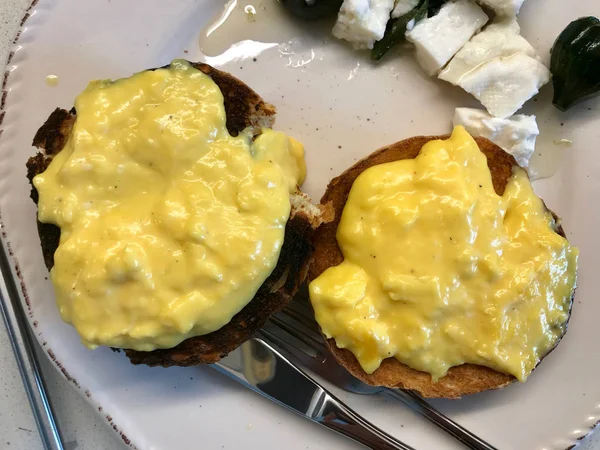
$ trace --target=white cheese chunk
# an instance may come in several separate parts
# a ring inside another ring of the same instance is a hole
[[[525,0],[479,0],[481,4],[488,6],[491,9],[497,14],[501,16],[516,16],[519,12]]]
[[[458,0],[446,3],[436,16],[422,20],[415,25],[413,29],[406,33],[406,39],[416,46],[416,54],[418,62],[429,75],[436,75],[448,62],[489,19],[483,10],[474,2],[470,0]]]
[[[529,160],[535,149],[535,144],[539,131],[535,116],[519,115],[515,115],[505,119],[495,118],[483,110],[468,108],[456,108],[453,122],[454,126],[462,125],[472,135],[486,137],[512,155],[521,167],[527,168],[529,164]]]
[[[532,57],[536,56],[535,50],[524,38],[519,35],[520,28],[515,18],[507,19],[491,24],[480,33],[474,36],[454,57],[445,69],[440,73],[439,78],[455,85],[460,85],[461,78],[493,58],[500,57],[507,57],[518,53],[522,53]]]
[[[463,89],[477,98],[493,116],[504,118],[512,115],[523,106],[525,102],[538,93],[540,87],[547,83],[550,78],[550,71],[538,60],[522,53],[517,53],[511,56],[494,58],[478,67],[462,77],[459,84]]]
[[[394,0],[344,0],[338,15],[337,21],[333,29],[333,36],[350,42],[355,49],[372,49],[375,42],[379,40],[383,37],[390,14],[394,6]]]
[[[394,8],[391,14],[391,18],[398,18],[405,15],[411,11],[418,6],[420,0],[397,0]]]

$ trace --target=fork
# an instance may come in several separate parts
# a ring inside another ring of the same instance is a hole
[[[378,394],[401,402],[410,407],[434,424],[469,448],[476,450],[497,450],[493,446],[449,418],[436,409],[419,395],[412,391],[379,387],[368,385],[353,376],[333,359],[326,347],[313,314],[312,309],[306,296],[298,295],[288,306],[285,310],[272,317],[262,331],[282,350],[288,355],[331,383],[342,389],[352,393],[369,395]]]

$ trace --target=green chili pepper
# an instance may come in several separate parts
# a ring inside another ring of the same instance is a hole
[[[336,15],[339,11],[344,0],[279,0],[284,7],[294,15],[307,20],[314,20],[330,16]]]
[[[429,2],[427,10],[427,17],[431,17],[437,14],[443,5],[447,0],[429,0]]]
[[[388,52],[392,47],[403,40],[404,40],[408,23],[413,19],[416,23],[427,16],[429,4],[429,0],[421,0],[418,6],[408,13],[396,19],[391,19],[387,24],[385,33],[382,39],[374,44],[371,54],[371,58],[374,60],[378,60],[382,58],[384,54]]]
[[[553,103],[558,109],[565,111],[577,103],[600,92],[600,20],[594,17],[584,17],[570,23],[557,39],[551,52],[551,71],[553,75],[554,94]]]

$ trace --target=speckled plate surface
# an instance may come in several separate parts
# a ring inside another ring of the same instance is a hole
[[[42,0],[32,8],[15,47],[4,81],[0,133],[0,209],[4,242],[10,245],[16,275],[20,281],[30,320],[42,345],[59,370],[81,391],[127,444],[142,449],[176,449],[216,448],[313,449],[352,446],[347,440],[314,425],[265,400],[206,367],[161,369],[131,366],[124,356],[106,349],[85,350],[73,329],[60,320],[42,259],[24,163],[35,151],[30,144],[35,132],[55,106],[68,108],[90,79],[123,77],[147,68],[163,65],[178,57],[206,61],[243,79],[278,108],[277,127],[305,142],[309,175],[305,188],[317,200],[331,177],[378,147],[416,134],[439,134],[449,131],[454,107],[476,104],[466,93],[423,75],[406,47],[378,64],[371,63],[366,55],[330,38],[327,25],[305,26],[290,24],[265,32],[264,23],[274,23],[275,0],[257,0],[255,20],[236,28],[236,38],[263,40],[263,44],[245,42],[218,56],[218,47],[232,42],[211,42],[211,56],[203,55],[198,42],[203,30],[224,6],[214,0],[147,0],[143,3],[130,0]],[[529,103],[524,112],[537,114],[541,133],[536,164],[552,176],[534,183],[537,191],[562,218],[570,239],[581,248],[579,288],[568,335],[525,384],[516,384],[497,392],[484,393],[461,400],[435,402],[442,411],[502,449],[562,449],[574,445],[600,420],[600,302],[596,302],[600,261],[600,208],[596,207],[600,192],[600,100],[584,102],[567,114],[560,113],[550,105],[551,87],[546,87],[537,100]],[[377,398],[353,396],[331,389],[369,419],[418,449],[459,448],[452,440],[403,407]],[[563,0],[528,0],[521,14],[522,31],[547,62],[553,40],[569,21],[583,15],[600,15],[598,0],[579,0],[566,6]],[[49,87],[44,79],[50,74],[59,75],[58,87]],[[561,138],[573,141],[571,147],[556,147]]]

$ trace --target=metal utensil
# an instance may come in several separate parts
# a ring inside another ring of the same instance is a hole
[[[492,445],[442,414],[415,392],[402,390],[371,386],[357,379],[337,363],[326,348],[310,305],[307,298],[300,295],[295,298],[284,311],[275,316],[271,317],[270,322],[263,330],[286,355],[296,360],[328,381],[342,389],[353,393],[370,395],[380,394],[399,401],[407,405],[470,449],[479,450],[497,450]]]
[[[43,378],[39,361],[34,348],[35,337],[27,321],[26,314],[23,308],[24,303],[20,297],[20,293],[15,284],[15,277],[8,259],[4,243],[0,243],[0,309],[12,346],[17,363],[44,449],[49,450],[63,450],[62,439],[55,418],[52,406],[46,392],[45,382]]]
[[[229,376],[258,393],[291,410],[313,421],[350,438],[370,448],[386,450],[415,450],[376,427],[352,410],[288,360],[271,345],[269,336],[259,333],[259,337],[252,338],[213,366],[219,371]]]

